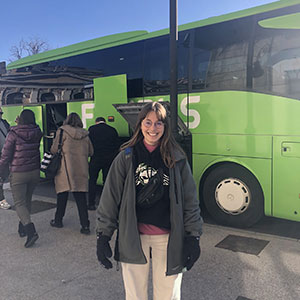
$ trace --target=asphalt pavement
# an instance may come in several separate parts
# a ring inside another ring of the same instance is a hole
[[[56,199],[53,184],[43,181],[38,187],[33,197],[33,210],[32,219],[40,237],[32,248],[24,248],[25,238],[20,238],[17,232],[18,219],[14,209],[6,210],[0,209],[1,240],[0,279],[0,300],[95,300],[113,300],[124,299],[124,293],[121,272],[116,270],[116,263],[113,270],[106,270],[100,267],[96,258],[95,217],[95,212],[89,212],[92,234],[87,236],[80,233],[80,226],[75,202],[71,199],[68,204],[63,228],[59,229],[50,227],[49,222],[54,217]],[[203,234],[201,238],[201,257],[192,270],[184,274],[182,286],[182,300],[275,300],[279,299],[288,300],[300,299],[300,244],[297,238],[284,237],[253,231],[228,228],[206,223],[203,227]],[[11,191],[6,184],[5,195],[8,202],[13,205]],[[151,288],[148,300],[152,299]]]

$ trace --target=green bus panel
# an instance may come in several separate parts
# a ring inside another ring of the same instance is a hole
[[[256,158],[272,158],[272,136],[239,135],[214,135],[206,134],[208,135],[194,134],[193,137],[193,153],[218,155],[231,156],[251,157]]]
[[[276,136],[273,140],[273,152],[274,156],[273,165],[273,216],[291,220],[300,221],[300,136],[296,137],[286,136]]]
[[[278,96],[269,95],[242,91],[220,91],[216,92],[207,92],[190,94],[189,99],[179,100],[178,110],[180,115],[184,121],[189,122],[192,133],[219,134],[244,134],[273,135],[299,135],[300,131],[300,110],[299,101]],[[190,110],[186,113],[186,107]],[[189,103],[188,107],[185,103]],[[285,118],[288,114],[289,118]]]
[[[7,120],[9,122],[10,126],[14,126],[16,125],[15,120],[18,115],[20,115],[20,114],[23,109],[23,107],[21,106],[2,106],[2,109],[4,113],[3,115],[3,119]]]
[[[23,109],[29,109],[33,111],[35,115],[36,122],[40,127],[43,132],[43,122],[42,109],[42,105],[34,105],[27,106],[17,105],[15,106],[2,106],[2,109],[4,113],[3,118],[7,120],[9,122],[10,126],[13,126],[18,125],[15,122],[17,116],[19,116]]]
[[[128,102],[127,93],[127,82],[126,75],[119,75],[113,76],[94,79],[95,114],[96,113],[95,117],[105,117],[107,121],[109,116],[114,118],[114,122],[107,122],[111,126],[117,129],[119,136],[128,136],[129,132],[127,123],[124,119],[117,111],[113,106],[113,104],[126,103]]]

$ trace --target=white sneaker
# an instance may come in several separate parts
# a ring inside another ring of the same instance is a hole
[[[11,207],[11,206],[5,199],[1,201],[0,202],[0,208],[5,209],[10,209]]]

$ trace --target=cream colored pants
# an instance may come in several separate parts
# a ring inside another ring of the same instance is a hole
[[[167,255],[168,234],[158,235],[140,235],[142,246],[142,248],[147,260],[147,264],[137,264],[121,263],[122,269],[123,280],[125,288],[126,300],[148,300],[148,286],[150,263],[150,249],[151,249],[153,293],[153,300],[180,300],[181,289],[182,273],[166,277]]]

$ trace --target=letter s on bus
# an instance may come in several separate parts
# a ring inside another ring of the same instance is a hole
[[[194,109],[189,109],[188,111],[187,107],[188,97],[185,97],[182,101],[180,107],[182,114],[189,117],[193,117],[194,119],[191,123],[188,119],[188,122],[185,122],[186,126],[188,126],[188,128],[193,129],[197,127],[200,123],[200,115],[198,111]],[[200,101],[200,96],[190,96],[189,99],[189,104],[195,103],[199,103]]]
[[[87,128],[86,120],[89,119],[93,119],[93,113],[87,113],[86,110],[89,109],[94,109],[94,103],[84,103],[86,104],[82,104],[81,111],[82,116],[83,128]]]

